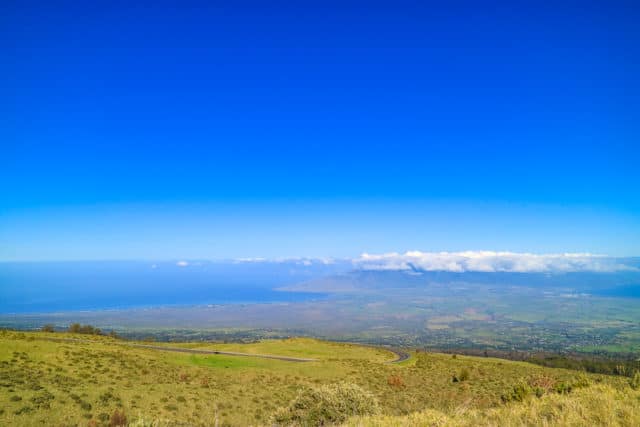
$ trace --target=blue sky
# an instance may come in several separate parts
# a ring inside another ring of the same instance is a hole
[[[622,255],[640,255],[640,28],[640,8],[636,2],[468,2],[290,2],[155,2],[135,6],[122,2],[11,2],[0,18],[0,46],[6,53],[0,62],[0,260],[93,259],[154,259],[307,256],[355,256],[362,252],[481,249],[538,252],[589,252]]]

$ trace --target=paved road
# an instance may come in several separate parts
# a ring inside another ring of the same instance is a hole
[[[293,362],[311,362],[318,361],[318,359],[308,358],[302,358],[264,354],[257,354],[227,351],[195,349],[145,344],[140,344],[114,341],[113,344],[138,348],[142,348],[155,350],[194,354],[224,355],[261,358],[279,360]],[[397,356],[395,359],[385,363],[398,363],[410,358],[410,354],[403,350],[391,347],[387,347],[362,344],[356,344],[364,347],[368,347],[382,349],[392,352]],[[66,342],[95,343],[96,341],[88,339],[70,338],[60,338],[50,337],[52,338],[41,338],[48,341]]]
[[[407,360],[411,357],[408,352],[399,348],[389,346],[379,345],[367,344],[356,342],[351,342],[347,341],[342,343],[348,344],[377,349],[381,349],[389,351],[393,353],[397,356],[396,359],[385,362],[386,363],[398,363]]]
[[[392,352],[396,354],[397,358],[393,360],[386,363],[398,363],[409,359],[411,354],[403,350],[395,348],[381,347]]]
[[[271,359],[294,362],[309,362],[318,361],[318,359],[308,358],[301,358],[284,356],[261,354],[257,354],[236,352],[212,350],[204,350],[161,346],[126,343],[122,345],[126,345],[138,348],[144,348],[165,351],[179,352],[183,353],[200,354],[211,354],[226,355],[247,357],[251,357]]]
[[[198,354],[217,354],[226,355],[265,358],[272,359],[295,362],[309,362],[318,361],[318,359],[308,358],[300,358],[274,355],[258,354],[235,352],[211,350],[203,350],[183,348],[152,345],[148,345],[128,343],[122,343],[126,345],[139,348],[145,348],[159,350]],[[398,363],[409,359],[411,355],[407,352],[396,348],[376,346],[371,345],[366,347],[379,348],[392,352],[398,357],[385,363]]]
[[[293,362],[309,362],[318,361],[318,359],[306,358],[301,358],[285,356],[262,354],[258,354],[224,351],[195,349],[154,345],[140,344],[114,341],[110,344],[132,347],[174,352],[195,354],[226,355],[246,357],[265,358]],[[41,338],[48,341],[64,342],[93,343],[102,342],[88,339],[70,338],[56,338],[53,337],[49,338]]]

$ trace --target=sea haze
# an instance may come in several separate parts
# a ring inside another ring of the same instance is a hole
[[[441,348],[491,348],[506,350],[610,352],[632,354],[640,353],[640,305],[636,296],[640,275],[637,259],[624,260],[626,268],[611,272],[532,272],[428,271],[415,268],[396,270],[367,270],[352,261],[326,263],[319,260],[299,259],[281,261],[253,260],[214,262],[199,261],[147,262],[5,263],[0,265],[0,327],[36,329],[49,322],[61,330],[76,321],[134,337],[152,330],[181,330],[205,339],[219,339],[231,328],[244,336],[257,338],[279,334],[308,335],[348,341],[360,340],[402,346]]]
[[[303,301],[323,297],[323,292],[283,291],[274,289],[298,283],[341,271],[346,266],[339,264],[327,264],[316,261],[302,260],[291,260],[275,263],[249,262],[74,262],[20,263],[0,263],[0,313],[25,313],[126,308],[172,305],[277,302]]]

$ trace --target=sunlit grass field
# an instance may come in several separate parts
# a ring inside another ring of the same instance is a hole
[[[107,337],[53,333],[28,333],[0,331],[0,425],[41,426],[108,425],[115,410],[123,412],[129,422],[144,419],[171,425],[231,425],[235,426],[268,425],[271,416],[278,408],[287,406],[301,390],[316,386],[346,382],[358,385],[378,398],[382,416],[403,416],[425,410],[449,416],[462,408],[476,411],[499,410],[523,403],[504,401],[520,383],[575,386],[588,384],[632,394],[627,378],[580,374],[576,372],[496,359],[415,352],[409,360],[398,364],[388,363],[397,356],[384,349],[303,338],[264,341],[248,344],[187,343],[161,345],[179,347],[310,358],[318,360],[302,363],[252,357],[179,353],[128,346],[126,342]],[[51,341],[50,338],[76,338],[83,341]],[[360,420],[377,425],[372,418]]]
[[[576,390],[569,394],[550,394],[516,404],[505,405],[494,408],[483,410],[462,405],[456,411],[447,413],[431,409],[402,416],[384,416],[352,417],[344,427],[425,427],[430,426],[453,427],[500,426],[506,427],[545,426],[579,427],[588,426],[640,426],[640,394],[630,389],[618,388],[600,384]]]

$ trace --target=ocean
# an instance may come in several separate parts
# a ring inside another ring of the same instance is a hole
[[[294,302],[321,298],[326,295],[315,293],[278,291],[274,288],[313,278],[319,271],[298,266],[284,265],[272,265],[221,263],[191,263],[181,266],[174,262],[155,263],[149,262],[63,262],[59,263],[0,263],[0,313],[39,313],[76,310],[94,310],[177,305],[280,302]]]

